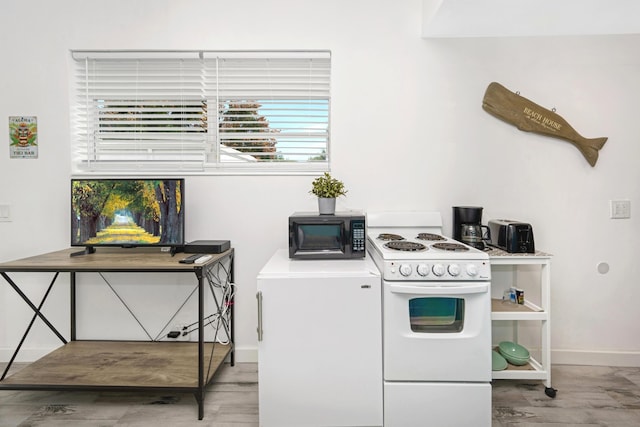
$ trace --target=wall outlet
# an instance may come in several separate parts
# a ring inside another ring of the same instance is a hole
[[[630,218],[630,211],[631,209],[630,204],[630,200],[610,200],[610,219],[623,219]]]

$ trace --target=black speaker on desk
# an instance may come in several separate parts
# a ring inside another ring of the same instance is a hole
[[[183,252],[186,253],[191,253],[218,254],[227,251],[230,247],[230,240],[198,240],[185,244]]]

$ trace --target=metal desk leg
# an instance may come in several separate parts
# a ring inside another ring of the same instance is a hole
[[[235,308],[234,310],[235,302],[235,296],[232,296],[231,301],[228,302],[231,304],[230,311],[230,323],[229,321],[230,329],[230,343],[231,347],[230,366],[235,366],[235,325],[234,321],[235,317]],[[230,266],[230,272],[228,280],[229,280],[231,284],[235,283],[234,276],[234,257],[231,253]]]
[[[76,272],[70,272],[70,340],[75,342],[76,338]]]
[[[204,389],[205,385],[204,376],[204,329],[203,325],[204,319],[204,279],[203,268],[196,269],[196,273],[198,280],[198,389],[196,397],[198,404],[198,419],[202,420],[204,416],[204,396],[205,392]]]

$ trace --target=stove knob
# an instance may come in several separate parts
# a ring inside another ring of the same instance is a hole
[[[454,277],[459,275],[460,273],[460,266],[457,264],[451,264],[450,266],[449,264],[447,271],[448,269],[449,274]]]
[[[477,266],[473,264],[469,264],[466,268],[466,271],[469,276],[474,277],[478,274],[478,270]]]
[[[412,270],[411,267],[411,265],[407,264],[401,264],[399,267],[399,271],[402,276],[406,276],[405,277],[410,275]]]
[[[417,273],[421,276],[426,277],[424,276],[428,276],[430,270],[429,269],[428,265],[424,264],[419,264],[417,267]]]
[[[434,266],[433,264],[432,270],[434,274],[435,275],[439,277],[444,275],[445,273],[445,269],[444,265],[440,264],[435,264]]]

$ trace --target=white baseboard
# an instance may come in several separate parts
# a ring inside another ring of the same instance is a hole
[[[235,352],[235,361],[239,363],[258,363],[258,353],[257,348],[253,347],[236,347]]]
[[[627,367],[640,367],[640,352],[612,351],[597,351],[575,350],[551,350],[551,364],[574,365],[606,366]]]
[[[58,347],[52,347],[50,348],[22,348],[16,357],[15,362],[22,363],[27,363],[34,362],[57,348]],[[239,363],[257,363],[258,359],[257,348],[253,347],[236,347],[235,352],[235,361]],[[15,349],[4,348],[0,348],[0,363],[8,363],[12,356]]]

